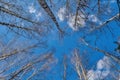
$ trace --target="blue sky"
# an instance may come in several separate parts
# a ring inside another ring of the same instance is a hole
[[[84,67],[85,65],[86,72],[86,76],[90,78],[87,80],[94,80],[103,79],[108,80],[109,76],[115,72],[112,68],[111,63],[114,63],[114,60],[113,60],[104,54],[100,52],[94,50],[85,45],[81,40],[81,38],[83,39],[89,44],[94,47],[97,47],[108,52],[114,54],[112,55],[117,55],[120,57],[119,53],[113,50],[118,46],[113,42],[115,41],[119,41],[120,33],[120,26],[119,28],[120,23],[114,20],[110,22],[106,25],[99,29],[95,29],[93,32],[89,32],[93,29],[97,27],[117,14],[118,14],[118,7],[115,0],[101,0],[101,4],[105,5],[108,1],[110,2],[108,6],[102,6],[100,7],[105,9],[105,12],[102,8],[100,14],[97,10],[97,5],[92,11],[91,9],[95,6],[96,0],[90,1],[88,5],[89,5],[89,8],[84,9],[83,7],[82,11],[79,11],[77,25],[75,26],[74,27],[77,1],[70,0],[69,6],[67,6],[71,8],[66,9],[66,0],[61,1],[57,0],[51,0],[53,1],[46,0],[46,1],[56,18],[60,26],[60,28],[64,30],[66,34],[65,34],[63,38],[58,37],[60,36],[59,32],[56,27],[56,26],[50,17],[45,11],[39,4],[38,1],[30,0],[27,3],[26,0],[17,0],[15,3],[15,0],[10,4],[14,4],[18,7],[17,11],[15,7],[9,7],[0,3],[0,6],[4,6],[4,7],[22,15],[29,19],[33,21],[40,22],[41,22],[41,25],[34,25],[29,22],[20,19],[15,17],[8,14],[3,14],[2,10],[1,12],[0,10],[0,21],[3,21],[23,26],[28,28],[37,29],[39,32],[43,30],[45,31],[40,33],[44,35],[42,35],[36,34],[38,33],[33,32],[34,37],[32,37],[32,34],[28,32],[24,31],[19,32],[20,30],[16,31],[22,34],[18,36],[14,32],[10,31],[9,30],[6,26],[0,25],[0,36],[4,36],[4,34],[8,35],[4,37],[1,37],[0,43],[4,42],[3,43],[8,46],[8,52],[10,48],[11,50],[11,46],[8,45],[11,42],[16,36],[19,37],[14,44],[12,44],[12,49],[17,47],[14,46],[19,46],[18,49],[20,48],[21,49],[28,46],[38,42],[45,41],[46,46],[44,48],[38,47],[40,48],[30,49],[32,50],[27,52],[31,54],[19,55],[17,56],[27,56],[22,58],[20,58],[27,62],[27,59],[32,61],[31,57],[35,57],[40,55],[47,51],[52,51],[53,49],[54,53],[53,54],[56,60],[54,64],[50,65],[53,67],[46,73],[41,73],[42,75],[46,74],[44,79],[42,80],[62,80],[63,72],[63,59],[64,55],[67,55],[67,65],[68,63],[67,72],[67,80],[79,80],[78,74],[75,70],[75,64],[73,59],[72,61],[73,54],[75,49],[79,49],[79,53],[78,53],[81,57],[83,65]],[[26,80],[28,78],[32,71],[30,71],[30,72],[22,77],[22,80]],[[0,76],[2,76],[6,75],[10,72],[8,70],[8,73],[0,74]],[[34,79],[38,78],[38,80],[42,77],[40,76],[36,76],[38,77],[32,78]],[[4,65],[1,61],[0,65],[6,66],[6,62]],[[3,53],[2,50],[5,47],[1,48],[0,53]],[[47,34],[47,32],[48,27],[50,29]],[[11,0],[4,0],[9,2]],[[119,65],[117,64],[118,69],[119,69]],[[18,11],[20,7],[21,11]],[[18,68],[14,68],[13,71]],[[2,66],[0,70],[4,69],[2,68]],[[84,63],[87,61],[87,64]],[[120,76],[120,73],[117,75]],[[18,29],[14,29],[15,31]],[[46,33],[46,35],[43,34]],[[22,36],[24,35],[25,37]]]

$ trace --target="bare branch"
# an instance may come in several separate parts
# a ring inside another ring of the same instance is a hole
[[[16,77],[25,70],[30,68],[35,64],[41,62],[45,60],[45,61],[53,56],[52,55],[51,53],[47,54],[46,54],[39,58],[31,62],[30,62],[22,67],[20,70],[18,70],[12,74],[11,78],[8,80],[14,80],[15,76]],[[44,69],[44,68],[43,67],[43,69]]]
[[[22,16],[12,11],[1,6],[0,7],[0,11],[2,11],[6,13],[19,18],[32,23],[35,24],[42,25],[40,23],[33,21]]]
[[[75,64],[76,70],[78,74],[80,80],[83,80],[81,79],[86,80],[87,80],[87,77],[86,72],[81,61],[80,57],[79,57],[77,49],[76,48],[74,52]]]
[[[90,31],[90,33],[103,27],[110,22],[114,20],[120,16],[119,12],[118,14],[117,14],[104,22],[98,26],[94,28]]]
[[[108,52],[104,50],[102,50],[96,47],[94,47],[89,44],[83,39],[81,37],[82,42],[83,40],[84,45],[85,45],[90,48],[97,51],[102,53],[107,56],[111,58],[120,64],[120,58],[115,56]]]
[[[20,50],[15,49],[11,52],[7,54],[4,53],[1,57],[0,55],[0,61],[5,59],[11,56],[15,55],[19,53],[25,52],[29,50],[38,46],[38,43],[33,45]]]
[[[120,14],[120,0],[117,0],[117,2],[119,13]],[[119,19],[120,17],[120,16],[119,14]]]

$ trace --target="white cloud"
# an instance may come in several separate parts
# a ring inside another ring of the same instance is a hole
[[[63,7],[61,8],[60,8],[57,15],[60,21],[64,21],[65,17],[65,10],[67,10]]]
[[[40,12],[39,11],[36,15],[37,20],[39,20],[40,16],[41,18],[42,13]]]
[[[36,11],[36,10],[33,5],[32,3],[32,5],[28,7],[30,13],[35,13]]]
[[[103,59],[100,59],[97,64],[97,69],[95,70],[89,70],[87,74],[87,75],[89,79],[87,80],[99,80],[100,78],[100,80],[105,78],[105,77],[109,75],[110,71],[110,61],[108,57],[104,56]]]
[[[92,14],[88,16],[89,21],[91,21],[100,25],[103,23],[97,18],[98,17]]]
[[[77,23],[75,27],[75,15],[70,15],[69,18],[68,22],[67,22],[70,28],[71,28],[75,31],[76,31],[80,28],[78,27],[84,27],[85,26],[85,22],[84,15],[80,14],[79,14],[77,18]]]
[[[74,26],[75,22],[75,15],[71,14],[68,16],[66,14],[66,9],[67,8],[63,7],[61,8],[60,8],[57,14],[58,17],[60,21],[64,21],[66,17],[68,19],[67,24],[68,24],[71,29],[72,27],[72,30],[76,31],[80,28],[78,27],[84,27],[85,25],[85,19],[82,19],[86,17],[84,15],[80,13],[77,18],[77,24],[78,25]]]
[[[94,15],[89,15],[88,17],[90,21],[95,22],[99,22],[99,19]]]
[[[33,4],[31,4],[28,8],[29,12],[32,14],[34,14],[36,19],[39,20],[40,16],[41,18],[42,13],[41,12],[36,10]]]
[[[98,61],[97,65],[97,69],[102,70],[100,69],[107,68],[105,69],[110,69],[110,65],[109,67],[110,63],[109,58],[105,56],[104,58]]]

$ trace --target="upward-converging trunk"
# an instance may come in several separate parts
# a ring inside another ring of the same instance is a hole
[[[57,27],[57,29],[61,32],[63,32],[58,23],[53,13],[49,7],[45,0],[38,0],[39,3],[43,9],[44,9],[54,22]]]

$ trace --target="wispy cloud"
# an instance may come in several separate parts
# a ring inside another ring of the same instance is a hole
[[[36,8],[35,10],[33,3],[32,5],[28,7],[30,13],[35,13],[36,12]]]

